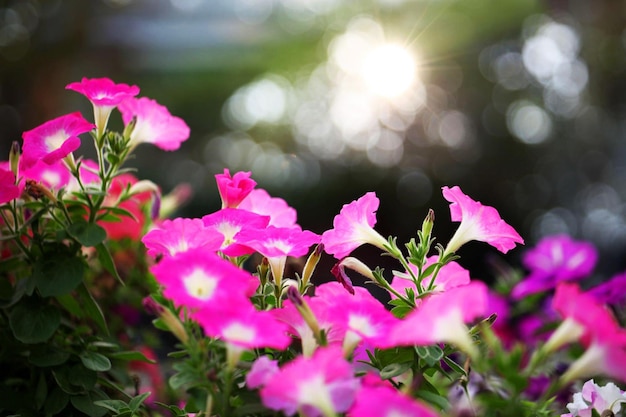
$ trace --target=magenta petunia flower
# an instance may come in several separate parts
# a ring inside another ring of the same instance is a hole
[[[0,204],[3,204],[15,199],[20,196],[20,191],[19,187],[15,183],[15,176],[12,171],[0,168]]]
[[[255,250],[268,259],[273,276],[276,283],[280,284],[283,274],[287,257],[300,257],[307,254],[311,246],[319,242],[320,236],[310,231],[303,230],[298,227],[282,228],[268,226],[267,228],[256,230],[243,230],[236,235],[238,242]]]
[[[553,289],[559,282],[578,280],[588,276],[593,270],[596,264],[598,256],[597,251],[591,243],[583,241],[577,241],[566,235],[557,235],[544,238],[532,249],[525,253],[522,260],[525,267],[530,270],[530,274],[513,288],[511,295],[514,299],[520,299],[528,295]]]
[[[282,322],[276,320],[269,311],[257,311],[252,304],[231,302],[218,310],[199,310],[191,316],[202,326],[207,336],[218,338],[229,344],[241,349],[272,348],[282,350],[287,348],[291,342],[291,338],[287,334],[288,326]]]
[[[337,347],[330,347],[318,348],[310,359],[300,356],[285,365],[267,381],[266,385],[260,390],[261,399],[264,405],[272,410],[281,411],[290,417],[302,409],[302,414],[312,417],[324,416],[330,417],[348,410],[351,406],[359,387],[359,380],[354,376],[352,366],[342,356],[341,350]]]
[[[227,256],[236,257],[254,253],[253,249],[241,243],[238,234],[244,230],[250,230],[255,231],[267,228],[269,220],[269,216],[264,216],[240,209],[230,208],[224,208],[214,213],[203,216],[202,219],[203,224],[209,229],[222,234],[224,239],[220,251]]]
[[[224,239],[223,235],[212,230],[206,227],[200,219],[178,218],[171,220],[166,220],[156,227],[145,234],[141,240],[147,248],[148,255],[155,257],[159,255],[172,256],[190,249],[201,247],[208,251],[214,252],[220,249]]]
[[[221,303],[228,304],[247,301],[248,297],[254,294],[258,285],[258,279],[215,254],[202,248],[195,248],[164,259],[150,268],[158,283],[164,287],[163,294],[178,306],[185,306],[191,309],[208,308],[218,308]]]
[[[130,86],[126,84],[117,84],[108,78],[94,78],[92,79],[84,78],[79,82],[70,83],[66,87],[66,89],[72,90],[84,95],[92,103],[94,111],[94,120],[98,130],[98,136],[101,136],[106,127],[111,111],[124,100],[135,96],[140,93],[139,87],[134,85]]]
[[[279,361],[270,359],[268,356],[264,355],[256,359],[252,365],[250,370],[246,375],[246,384],[249,389],[255,389],[265,385],[270,378],[279,371],[278,362]]]
[[[366,386],[360,389],[356,397],[354,404],[348,412],[347,417],[433,417],[440,415],[427,406],[391,387],[380,385],[377,386]]]
[[[626,272],[623,272],[612,277],[607,281],[596,286],[588,290],[587,293],[593,297],[601,303],[605,304],[622,305],[626,300]]]
[[[353,202],[344,205],[339,214],[335,216],[332,229],[325,231],[322,235],[322,241],[325,251],[340,260],[350,254],[353,250],[362,245],[368,243],[378,247],[384,250],[387,240],[373,229],[376,223],[376,218],[375,214],[379,205],[379,201],[374,192],[369,192]]]
[[[23,133],[23,143],[22,152],[23,168],[26,169],[32,167],[39,159],[48,164],[52,164],[64,158],[80,147],[81,141],[78,135],[89,131],[93,129],[95,125],[85,120],[79,112],[74,112],[51,120],[29,131]]]
[[[504,253],[515,247],[517,243],[524,244],[523,240],[517,232],[501,218],[497,210],[490,206],[486,206],[472,199],[463,193],[459,187],[455,186],[450,188],[445,185],[442,189],[444,198],[450,202],[451,221],[462,222],[444,250],[446,254],[455,252],[464,244],[473,240],[485,242],[493,246]]]
[[[434,291],[438,292],[442,292],[452,288],[468,284],[471,280],[469,271],[453,260],[442,267],[435,278],[434,286]],[[409,288],[413,288],[415,293],[417,294],[414,283],[407,273],[394,271],[394,276],[391,283],[392,288],[401,294],[405,294],[405,289]],[[424,269],[438,261],[439,256],[431,256],[426,259]],[[425,290],[430,286],[433,279],[431,275],[422,281],[422,286]],[[418,272],[417,266],[411,264],[409,266],[416,276]],[[395,297],[392,293],[391,298]]]
[[[277,227],[293,227],[297,225],[297,213],[295,209],[289,206],[285,200],[280,198],[271,197],[267,191],[263,189],[253,189],[241,202],[237,208],[250,211],[261,215],[270,216],[269,225]]]
[[[229,169],[225,168],[223,174],[216,174],[215,177],[218,189],[222,202],[222,208],[237,208],[242,201],[249,195],[256,185],[257,183],[250,178],[252,172],[238,172],[231,176]]]
[[[128,98],[124,100],[117,106],[122,116],[123,121],[126,126],[136,117],[136,124],[130,136],[130,143],[132,147],[136,146],[141,143],[150,143],[164,150],[171,151],[178,149],[182,143],[189,138],[190,130],[188,126],[181,118],[171,115],[167,108],[159,104],[154,100],[144,97],[139,98]]]
[[[40,182],[50,189],[58,190],[69,185],[73,178],[67,166],[60,161],[55,162],[51,164],[48,164],[39,159],[36,163],[29,168],[21,170],[21,174],[24,178]]]
[[[454,288],[442,293],[434,294],[428,297],[414,310],[395,326],[388,338],[388,347],[408,345],[430,345],[435,343],[446,342],[454,344],[462,350],[473,356],[477,353],[476,349],[465,324],[489,313],[487,309],[488,304],[488,288],[483,282],[473,281],[466,285]]]

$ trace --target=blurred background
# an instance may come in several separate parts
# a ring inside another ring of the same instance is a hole
[[[329,228],[342,205],[374,190],[381,200],[377,228],[384,236],[395,234],[401,243],[414,236],[429,208],[436,210],[435,236],[444,245],[455,230],[439,188],[458,184],[470,197],[497,208],[504,219],[518,230],[530,248],[543,236],[562,233],[593,242],[602,254],[595,278],[604,279],[626,268],[626,3],[618,0],[123,0],[0,0],[0,152],[6,156],[12,141],[21,139],[21,133],[57,116],[79,109],[91,119],[91,106],[84,97],[63,87],[85,77],[104,77],[141,87],[141,94],[155,99],[189,124],[192,134],[179,151],[170,153],[142,144],[132,162],[140,177],[156,181],[166,193],[184,181],[193,187],[193,198],[175,215],[195,218],[219,209],[220,202],[213,176],[225,169],[251,171],[259,185],[297,208],[301,227],[320,233]],[[462,262],[476,278],[490,279],[494,257],[518,266],[524,247],[503,256],[486,244],[473,242],[461,249]],[[112,118],[113,126],[122,126],[118,115]]]

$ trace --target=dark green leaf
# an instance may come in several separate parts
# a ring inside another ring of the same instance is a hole
[[[45,378],[44,373],[40,373],[37,385],[35,391],[34,401],[36,409],[39,410],[43,406],[48,394],[48,389]]]
[[[108,399],[106,395],[99,391],[91,391],[84,395],[71,397],[71,403],[75,408],[91,417],[101,417],[108,413],[106,409],[95,404],[96,401],[106,400]]]
[[[83,313],[82,309],[80,305],[75,297],[68,293],[69,294],[64,294],[56,297],[57,301],[73,316],[77,318],[83,318]]]
[[[109,354],[109,358],[130,361],[140,361],[153,364],[158,363],[146,357],[143,353],[136,351],[123,351],[121,352],[116,352]]]
[[[104,243],[100,243],[96,245],[96,249],[99,261],[103,268],[110,274],[117,279],[117,281],[124,285],[123,281],[119,275],[116,267],[112,257],[107,247]]]
[[[446,356],[443,359],[448,366],[453,370],[461,374],[462,375],[467,376],[467,373],[464,368],[453,360]]]
[[[86,314],[97,324],[100,329],[108,335],[109,331],[107,325],[104,315],[100,307],[87,288],[84,282],[82,282],[77,289],[83,303],[83,307]]]
[[[50,393],[46,399],[44,406],[44,411],[47,416],[55,415],[61,412],[65,408],[69,401],[69,395],[60,388],[56,386]]]
[[[420,390],[415,393],[416,397],[420,398],[442,410],[445,410],[449,408],[449,403],[447,399],[439,394],[424,390]]]
[[[36,285],[41,295],[45,297],[58,296],[69,293],[76,288],[83,278],[85,266],[83,259],[75,256],[65,256],[61,253],[56,253],[48,256],[43,260],[35,264],[33,275],[35,280]]]
[[[31,354],[28,359],[30,363],[36,366],[41,367],[47,367],[60,365],[64,363],[69,359],[70,355],[69,353],[58,350],[53,349],[52,347],[45,346],[40,349],[35,349]]]
[[[97,379],[97,373],[87,368],[81,363],[77,363],[69,368],[67,375],[69,379],[70,384],[83,388],[86,391],[91,390],[96,385]]]
[[[393,363],[386,366],[380,370],[380,375],[381,379],[390,379],[397,376],[401,375],[410,369],[411,363]]]
[[[94,223],[89,223],[85,221],[80,221],[72,224],[67,228],[67,232],[78,241],[78,242],[87,247],[96,246],[105,240],[107,236],[105,229]]]
[[[146,398],[151,395],[151,392],[145,392],[131,399],[128,404],[129,407],[132,411],[133,412],[137,411]]]
[[[99,372],[103,372],[108,371],[111,367],[111,363],[109,359],[105,356],[99,353],[91,351],[84,351],[80,354],[80,358],[84,366],[88,369]]]
[[[124,401],[118,400],[114,400],[111,399],[107,400],[103,400],[95,401],[94,404],[98,406],[103,407],[109,410],[119,414],[121,410],[128,407],[126,403]]]
[[[44,304],[42,300],[38,300],[33,298],[24,298],[15,307],[11,312],[9,319],[10,326],[13,333],[16,338],[23,343],[32,344],[44,342],[49,339],[60,325],[61,315],[58,309],[50,305]]]
[[[179,372],[170,377],[169,382],[170,387],[175,390],[185,385],[196,381],[197,378],[195,374],[190,372]]]

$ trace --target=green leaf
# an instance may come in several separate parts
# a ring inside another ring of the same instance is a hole
[[[60,253],[47,254],[45,259],[35,264],[33,275],[36,285],[41,295],[45,297],[51,297],[58,296],[69,293],[76,288],[83,278],[85,266],[83,259],[75,256],[68,257]]]
[[[99,391],[93,390],[84,395],[71,397],[71,403],[75,408],[91,417],[101,417],[108,413],[106,409],[95,404],[96,401],[100,401],[108,399],[106,395]]]
[[[128,406],[132,411],[133,412],[137,411],[141,405],[145,400],[147,398],[151,395],[151,392],[146,392],[134,397],[129,401]]]
[[[44,411],[47,416],[55,415],[61,412],[67,405],[69,401],[69,395],[60,388],[56,386],[50,393],[46,399],[44,405]]]
[[[94,404],[98,406],[103,407],[115,413],[119,414],[121,410],[128,407],[126,403],[124,401],[118,400],[114,400],[111,399],[107,400],[103,400],[95,401]]]
[[[441,410],[445,410],[449,409],[450,404],[446,398],[436,393],[424,390],[420,390],[415,393],[415,396],[437,407]]]
[[[47,341],[54,333],[59,326],[61,319],[61,315],[58,309],[50,305],[44,304],[41,300],[37,300],[33,298],[23,298],[15,307],[11,312],[9,319],[9,323],[14,336],[20,341],[24,343],[31,344],[39,343]]]
[[[67,232],[80,243],[85,246],[88,247],[96,246],[105,240],[107,236],[105,229],[94,223],[89,223],[85,221],[80,221],[72,224],[67,228]]]
[[[100,307],[87,288],[84,282],[82,282],[77,289],[83,303],[83,308],[86,313],[98,326],[105,334],[109,335],[108,327],[103,313]]]
[[[136,351],[124,351],[120,352],[109,353],[109,358],[130,361],[140,361],[153,364],[157,363],[157,362],[146,357],[143,353]]]
[[[436,364],[444,357],[443,351],[440,347],[436,346],[416,346],[415,350],[419,357],[423,359],[430,367]]]
[[[69,359],[70,355],[69,353],[54,349],[50,346],[44,345],[43,347],[38,349],[34,349],[30,356],[28,358],[29,362],[34,365],[40,367],[47,367],[60,365],[64,363]]]
[[[36,409],[39,410],[43,406],[48,394],[48,389],[45,378],[44,373],[40,373],[39,379],[36,387],[35,392],[34,401]]]
[[[386,366],[380,370],[380,378],[386,380],[401,375],[410,369],[411,365],[412,364],[404,362],[406,363],[393,363]]]
[[[118,272],[110,252],[107,247],[104,243],[100,243],[95,246],[96,248],[98,258],[103,268],[113,276],[123,285],[125,285],[123,281]]]
[[[84,366],[88,369],[99,372],[103,372],[107,371],[111,369],[111,363],[109,359],[105,356],[99,353],[91,351],[83,351],[79,356]]]
[[[467,376],[467,373],[464,368],[453,360],[446,356],[443,359],[445,362],[451,369],[464,376]]]
[[[170,377],[169,382],[170,387],[175,390],[185,385],[196,381],[197,378],[195,374],[188,372],[179,372]]]
[[[77,318],[82,318],[84,314],[80,305],[75,297],[68,293],[69,294],[64,294],[56,297],[56,299],[59,303],[62,306],[72,315]]]

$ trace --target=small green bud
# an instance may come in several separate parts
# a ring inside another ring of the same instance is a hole
[[[20,150],[20,146],[17,141],[13,141],[12,144],[9,155],[10,167],[11,170],[17,179],[19,176],[19,166]]]

